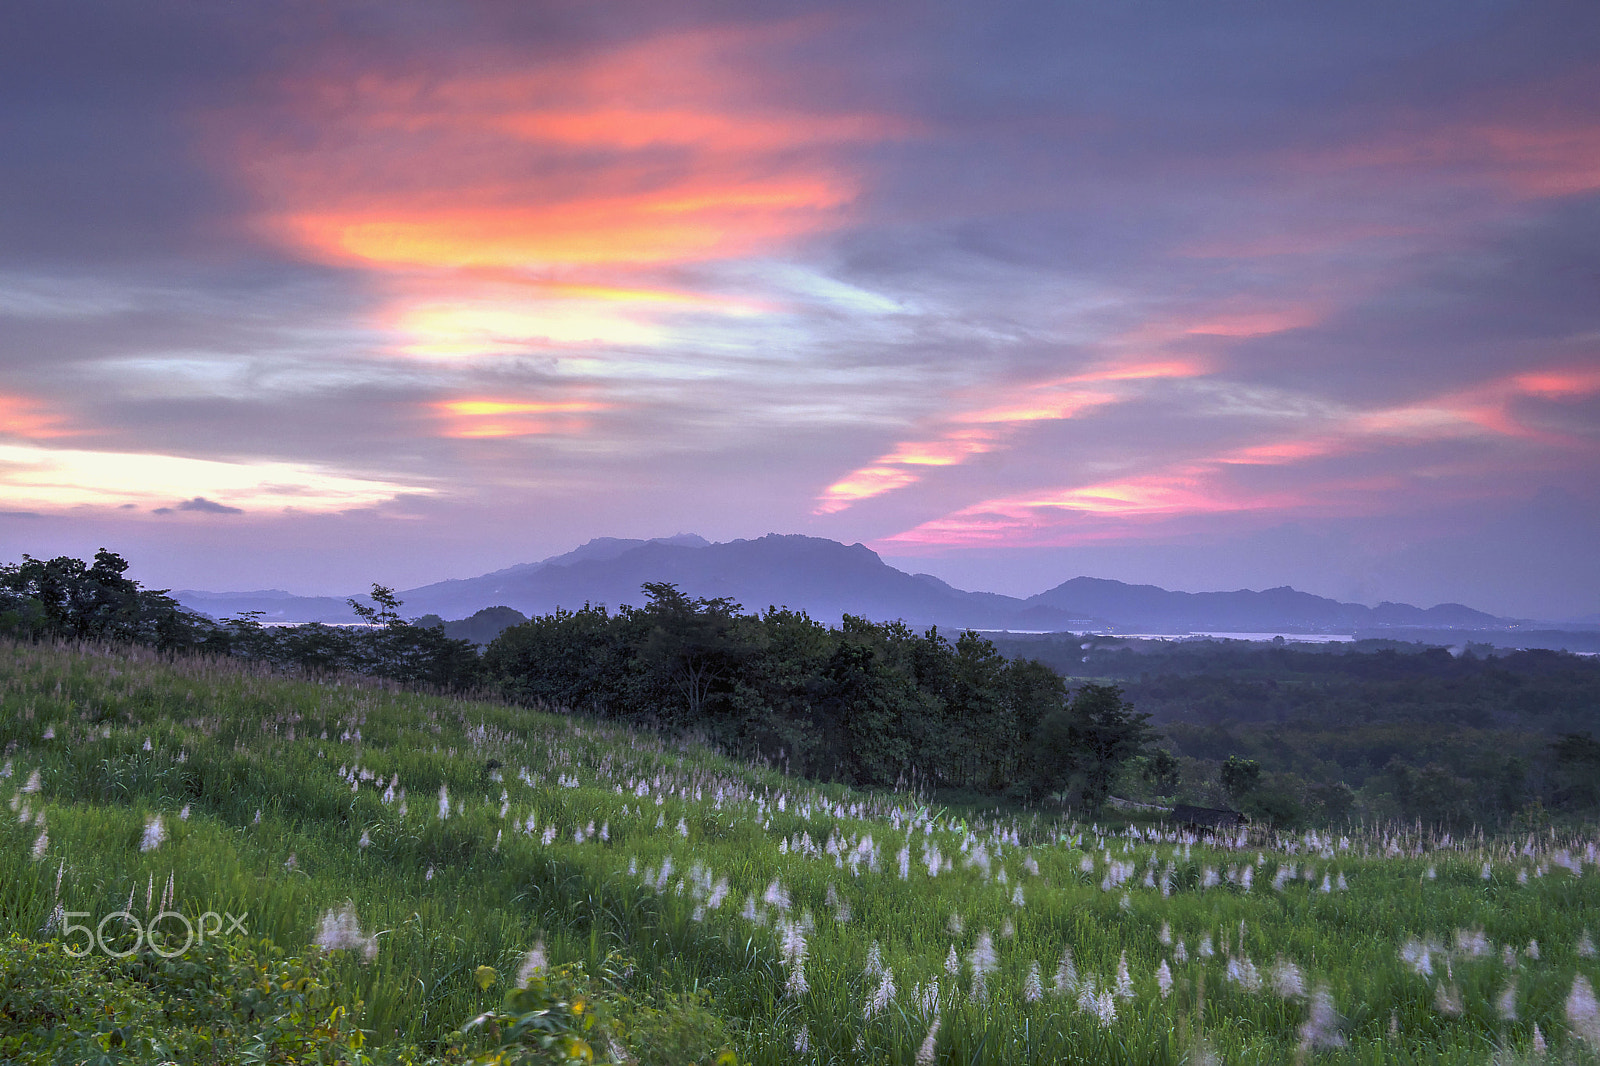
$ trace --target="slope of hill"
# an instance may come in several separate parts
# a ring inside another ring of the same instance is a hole
[[[1152,819],[1124,834],[1070,819],[1058,808],[1009,813],[931,805],[926,794],[850,791],[731,761],[697,745],[572,717],[408,693],[347,678],[325,684],[267,676],[245,663],[0,643],[0,700],[36,713],[0,717],[6,787],[18,812],[0,822],[0,965],[6,984],[0,1058],[21,1064],[91,1061],[335,1061],[327,1042],[356,1025],[373,1066],[455,1066],[470,1061],[713,1063],[725,1047],[753,1066],[830,1062],[1114,1062],[1177,1066],[1205,1055],[1237,1063],[1303,1060],[1308,1027],[1325,1026],[1340,1039],[1317,1062],[1468,1066],[1498,1046],[1529,1062],[1548,1037],[1552,1062],[1583,1061],[1592,1001],[1592,918],[1600,904],[1592,829],[1498,839],[1350,825],[1307,837],[1255,830],[1214,840]],[[1433,953],[1442,912],[1479,939],[1457,953],[1454,976],[1396,962]],[[556,1008],[476,1025],[517,984],[570,991]],[[553,1027],[565,1043],[569,1057],[538,1053]],[[110,1024],[137,1049],[106,1054]],[[1205,989],[1204,1031],[1190,990]],[[212,951],[184,936],[198,926]],[[206,921],[239,915],[218,933]]]

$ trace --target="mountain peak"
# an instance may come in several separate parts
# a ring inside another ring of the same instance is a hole
[[[1027,599],[958,589],[931,575],[906,573],[888,564],[869,547],[801,534],[774,533],[715,544],[692,532],[647,539],[596,537],[569,552],[472,578],[441,582],[400,592],[408,616],[434,614],[447,619],[465,618],[488,607],[508,607],[530,616],[590,605],[640,604],[645,582],[671,581],[690,597],[727,598],[757,612],[770,606],[804,610],[821,621],[849,615],[947,629],[1077,630],[1094,628],[1153,633],[1220,632],[1302,632],[1353,633],[1359,628],[1494,628],[1505,621],[1454,603],[1426,609],[1388,602],[1373,608],[1332,600],[1283,586],[1262,590],[1192,593],[1081,575]],[[340,599],[309,600],[266,591],[249,597],[180,592],[179,602],[214,615],[261,608],[282,621],[343,621],[350,611]]]

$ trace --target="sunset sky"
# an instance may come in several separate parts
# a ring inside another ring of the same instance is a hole
[[[155,587],[342,593],[461,577],[562,552],[594,536],[807,534],[866,544],[894,563],[969,587],[1029,595],[1081,573],[1195,590],[1285,585],[1356,601],[1462,602],[1499,613],[1564,620],[1600,612],[1600,4],[1581,2],[887,4],[389,2],[357,4],[13,3],[0,21],[0,561],[114,548]]]

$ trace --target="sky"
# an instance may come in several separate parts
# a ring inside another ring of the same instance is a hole
[[[339,593],[462,577],[559,553],[593,537],[799,533],[868,545],[890,562],[968,587],[1028,595],[1082,574],[1195,590],[1291,586],[1352,601],[1458,602],[1519,618],[1571,619],[1600,611],[1600,5],[1528,2],[708,3],[61,3],[7,4],[0,33],[0,562],[112,548],[152,587]]]

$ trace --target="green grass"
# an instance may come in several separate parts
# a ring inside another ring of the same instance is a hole
[[[810,784],[656,737],[502,705],[433,698],[348,679],[324,684],[272,676],[228,661],[160,658],[149,653],[0,645],[0,801],[0,932],[39,938],[57,906],[91,915],[156,910],[170,878],[176,911],[245,914],[250,934],[306,951],[325,912],[349,901],[379,949],[369,965],[354,951],[334,955],[336,981],[364,1004],[358,1019],[379,1048],[436,1041],[501,998],[472,980],[481,964],[514,975],[532,945],[594,973],[624,965],[621,988],[646,1000],[693,992],[722,1019],[744,1062],[914,1063],[937,1015],[936,1061],[985,1064],[1075,1061],[1126,1063],[1228,1062],[1477,1063],[1531,1056],[1536,1025],[1554,1053],[1587,1061],[1592,1052],[1567,1018],[1576,975],[1600,983],[1600,964],[1579,950],[1600,928],[1594,835],[1452,842],[1401,829],[1346,831],[1346,841],[1257,837],[1234,849],[1179,838],[1135,839],[1048,815],[931,811],[913,794],[863,794]],[[1108,1022],[1051,986],[1066,949],[1080,977],[1109,989],[1125,955],[1133,989]],[[1301,1049],[1311,991],[1331,994],[1343,1048]],[[804,924],[806,992],[792,995],[783,924]],[[1283,997],[1269,991],[1280,959],[1298,967],[1307,995]],[[881,977],[866,971],[874,943],[897,991],[868,1017]],[[1417,973],[1400,955],[1408,940],[1431,941],[1432,976]],[[975,995],[972,953],[987,933],[997,957]],[[1228,979],[1229,956],[1252,965],[1268,987],[1254,991]],[[1453,948],[1459,931],[1481,931],[1490,947],[1479,954]],[[140,850],[147,824],[159,816],[166,836],[156,849]],[[1502,1018],[1497,1003],[1514,977],[1516,1019]],[[1038,963],[1044,995],[1031,1002],[1027,974]],[[789,897],[787,910],[763,901],[774,881]],[[1155,976],[1164,960],[1175,982],[1163,996]],[[1106,885],[1118,863],[1132,868],[1124,885]],[[930,877],[930,848],[944,857]],[[441,786],[452,812],[439,818]],[[21,791],[37,770],[39,791]]]

